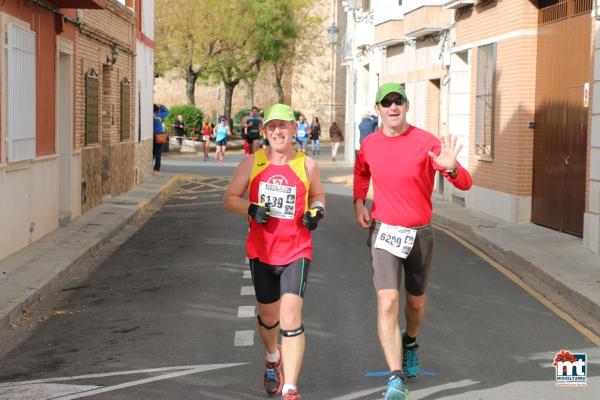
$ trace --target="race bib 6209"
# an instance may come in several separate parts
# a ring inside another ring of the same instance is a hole
[[[417,230],[403,227],[390,225],[382,223],[378,231],[374,246],[376,248],[385,250],[396,256],[404,259],[409,255],[414,243],[417,234]]]

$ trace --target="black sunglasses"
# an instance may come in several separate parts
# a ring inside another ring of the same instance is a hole
[[[404,105],[403,104],[407,101],[402,97],[398,97],[394,99],[389,99],[385,98],[381,100],[379,104],[384,107],[387,108],[394,104],[398,106]]]

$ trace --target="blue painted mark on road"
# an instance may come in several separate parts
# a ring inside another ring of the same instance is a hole
[[[390,375],[390,371],[383,371],[379,372],[367,372],[365,375],[365,377],[383,377],[388,376]]]
[[[377,372],[366,372],[365,377],[385,377],[390,375],[390,371],[381,371]],[[436,372],[432,371],[425,371],[423,370],[419,372],[419,375],[430,377],[437,377],[438,375]]]

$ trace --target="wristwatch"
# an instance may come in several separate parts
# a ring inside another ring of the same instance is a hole
[[[456,175],[458,171],[458,169],[455,165],[455,167],[451,169],[445,169],[446,173],[451,177],[454,178]]]

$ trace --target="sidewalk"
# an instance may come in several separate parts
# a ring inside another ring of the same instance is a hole
[[[596,321],[580,321],[597,325],[600,321],[600,257],[584,247],[581,238],[559,232],[530,223],[515,224],[507,222],[484,213],[462,207],[458,205],[433,199],[433,222],[438,225],[451,231],[482,250],[535,289],[541,289],[542,294],[560,306],[562,296],[592,317]],[[352,174],[328,179],[332,182],[351,186],[353,179]]]
[[[100,205],[27,247],[12,255],[0,260],[0,331],[4,330],[21,317],[23,311],[46,295],[64,286],[69,280],[69,272],[74,271],[79,264],[93,255],[100,247],[114,236],[126,225],[149,208],[154,200],[169,193],[180,179],[174,175],[162,174],[153,177],[124,194],[116,197],[107,199]]]

